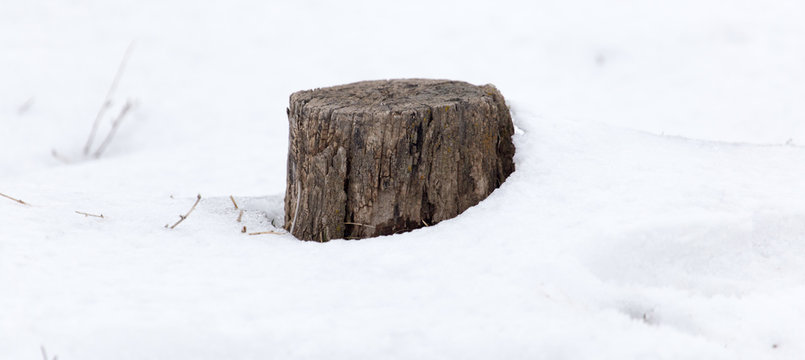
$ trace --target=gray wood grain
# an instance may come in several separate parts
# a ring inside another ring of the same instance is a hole
[[[338,238],[356,239],[404,232],[452,218],[484,199],[514,171],[513,156],[515,150],[512,142],[513,124],[503,97],[493,85],[477,86],[463,82],[443,80],[405,79],[360,82],[344,85],[292,93],[287,112],[290,126],[284,227],[299,239],[321,241]]]

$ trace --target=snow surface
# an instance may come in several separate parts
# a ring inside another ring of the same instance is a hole
[[[459,1],[294,1],[80,0],[64,1],[0,1],[0,192],[33,204],[27,207],[0,197],[0,359],[41,359],[40,347],[63,360],[85,359],[801,359],[805,353],[805,151],[799,144],[805,141],[805,3],[801,1]],[[516,172],[486,200],[452,220],[405,234],[360,241],[300,242],[287,235],[244,235],[239,230],[267,231],[282,215],[287,139],[286,101],[292,91],[362,80],[402,77],[445,78],[496,84],[511,103],[516,126]],[[128,44],[135,44],[109,116],[131,98],[137,103],[101,159],[84,159],[81,154],[89,129]],[[204,197],[190,217],[172,231],[164,228],[192,205],[198,192]],[[229,199],[231,193],[246,211],[241,224]],[[81,216],[74,211],[104,214],[104,219]]]

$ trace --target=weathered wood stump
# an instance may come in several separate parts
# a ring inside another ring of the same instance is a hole
[[[514,171],[513,156],[515,149],[511,139],[513,127],[509,111],[500,92],[493,85],[475,86],[464,82],[440,80],[408,79],[398,80],[365,81],[346,85],[296,92],[290,96],[290,106],[287,112],[290,126],[284,227],[299,239],[321,241],[337,238],[356,239],[404,232],[452,218],[484,199]]]

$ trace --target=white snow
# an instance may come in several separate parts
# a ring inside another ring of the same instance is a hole
[[[41,359],[40,347],[62,360],[83,359],[800,359],[805,351],[805,151],[805,29],[803,1],[591,1],[292,1],[34,0],[0,2],[0,192],[31,203],[28,207],[0,197],[0,359]],[[516,125],[516,172],[486,200],[452,220],[404,234],[359,241],[301,242],[288,235],[244,235],[240,230],[267,231],[283,216],[288,95],[294,91],[361,80],[404,77],[448,78],[497,85],[511,105]],[[88,160],[80,154],[93,120],[129,42],[135,46],[96,145],[127,98],[137,100],[103,157]],[[199,192],[204,197],[194,212],[174,230],[163,228],[188,210]],[[242,224],[229,195],[245,210]],[[78,215],[75,211],[104,215],[103,219]]]

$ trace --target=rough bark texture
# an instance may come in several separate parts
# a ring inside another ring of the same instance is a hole
[[[291,95],[287,112],[290,126],[284,227],[299,239],[321,241],[337,238],[356,239],[398,233],[430,225],[452,218],[484,199],[514,171],[513,156],[515,150],[512,142],[513,124],[503,97],[493,85],[476,86],[463,82],[440,80],[406,79],[361,82],[340,86],[297,92]]]

